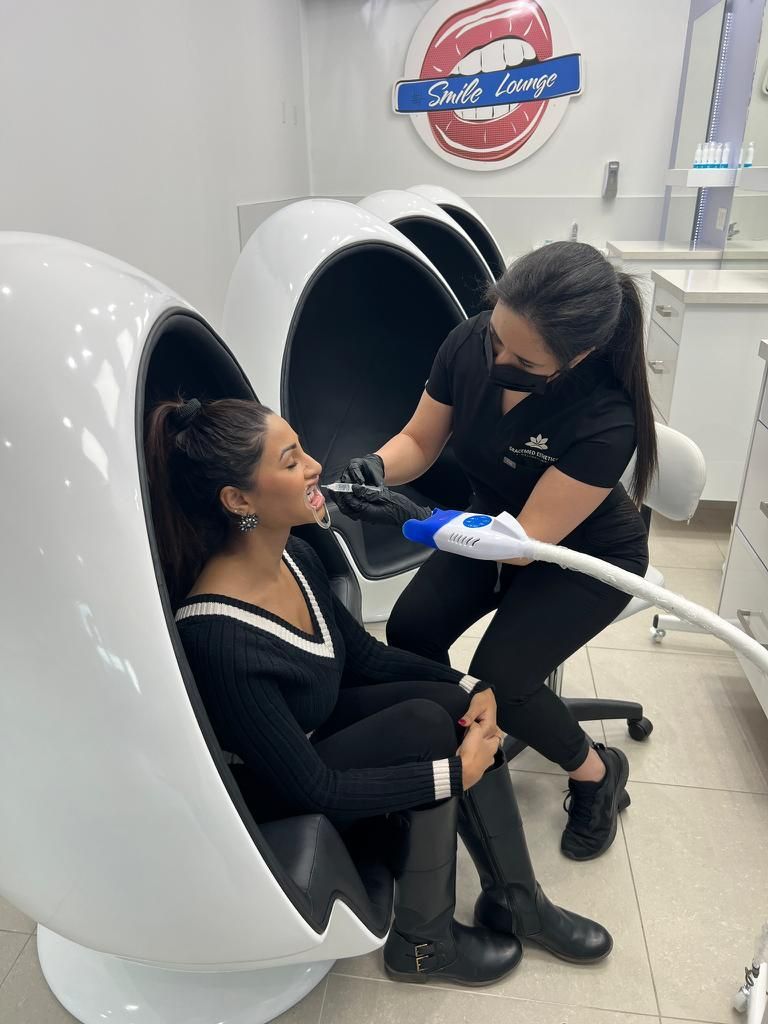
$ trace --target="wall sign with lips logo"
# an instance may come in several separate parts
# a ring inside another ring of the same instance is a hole
[[[530,156],[551,136],[563,118],[570,98],[582,91],[581,55],[572,51],[567,31],[548,0],[489,0],[472,6],[465,0],[438,0],[423,18],[414,35],[406,58],[405,77],[394,88],[394,112],[410,115],[419,135],[434,152],[454,165],[476,170],[493,170],[509,166]]]

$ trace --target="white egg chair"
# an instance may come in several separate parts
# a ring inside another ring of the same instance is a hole
[[[37,922],[40,963],[49,986],[68,1011],[85,1024],[130,1020],[143,1024],[261,1024],[279,1015],[316,986],[335,960],[379,948],[388,931],[393,885],[375,829],[341,834],[322,815],[309,815],[257,826],[257,807],[246,807],[213,734],[177,635],[157,554],[143,454],[143,416],[156,400],[179,393],[202,398],[253,397],[252,387],[224,343],[195,311],[169,289],[124,263],[76,243],[37,235],[4,232],[0,237],[0,335],[3,340],[3,371],[0,377],[0,562],[0,821],[0,894]],[[354,609],[355,583],[333,540],[313,526],[307,538],[318,543],[340,592]]]
[[[283,208],[265,221],[249,238],[233,272],[225,302],[224,334],[248,376],[258,383],[261,400],[281,411],[298,432],[307,451],[324,464],[323,479],[332,481],[352,457],[373,451],[404,426],[419,401],[436,352],[448,333],[466,317],[463,308],[440,273],[413,243],[392,226],[359,206],[332,200],[305,200]],[[332,506],[334,530],[362,589],[363,616],[366,621],[386,620],[399,593],[427,555],[391,528],[352,522]],[[417,501],[464,508],[469,502],[469,485],[449,451],[419,480],[403,489]]]
[[[465,230],[447,213],[434,203],[414,192],[403,190],[383,190],[364,198],[358,205],[391,224],[418,246],[444,277],[469,317],[489,308],[485,292],[495,279],[485,258]]]
[[[412,187],[408,190],[436,204],[454,219],[470,237],[483,255],[497,280],[505,271],[507,262],[499,244],[488,226],[473,207],[463,198],[442,186],[425,184]]]

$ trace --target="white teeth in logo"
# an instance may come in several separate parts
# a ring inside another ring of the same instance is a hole
[[[532,436],[528,442],[527,441],[525,446],[544,451],[548,449],[548,438],[544,437],[540,434]]]
[[[536,61],[536,51],[527,41],[509,37],[494,41],[472,51],[459,61],[450,74],[465,76],[473,75],[483,72],[504,71],[518,66],[526,62]],[[467,121],[486,121],[505,116],[516,108],[519,104],[502,104],[491,106],[456,110],[455,114],[459,119]]]

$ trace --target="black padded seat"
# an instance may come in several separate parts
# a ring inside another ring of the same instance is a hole
[[[145,346],[137,389],[136,410],[137,442],[148,533],[167,622],[191,704],[224,785],[253,840],[284,892],[317,933],[325,931],[336,898],[347,904],[371,932],[383,937],[389,928],[394,884],[388,863],[383,821],[365,822],[365,829],[354,829],[342,837],[323,815],[309,814],[257,826],[258,807],[247,806],[215,736],[182,647],[158,557],[143,454],[145,416],[158,401],[181,395],[209,401],[224,398],[254,399],[256,394],[226,345],[199,316],[188,310],[171,310],[158,320]],[[334,590],[353,613],[360,619],[361,596],[358,583],[332,535],[315,526],[301,527],[295,532],[314,547],[329,573]]]
[[[447,203],[440,203],[441,208],[455,220],[470,237],[482,254],[496,279],[502,276],[506,269],[505,260],[495,240],[485,226],[464,209]]]
[[[285,416],[299,434],[305,449],[324,465],[324,479],[334,479],[352,458],[375,450],[405,425],[419,401],[436,352],[449,332],[464,319],[463,313],[430,268],[410,253],[387,243],[366,243],[342,249],[320,266],[295,311],[286,342],[281,385],[281,403]],[[395,529],[352,522],[333,508],[334,527],[345,540],[364,578],[383,579],[418,566],[430,552],[406,541]],[[467,507],[470,497],[469,483],[448,449],[426,475],[402,490],[419,503],[461,509]]]
[[[478,251],[457,231],[449,225],[425,216],[413,215],[394,220],[393,225],[419,248],[442,274],[462,305],[469,318],[489,307],[485,293],[492,282],[487,264],[478,257]]]

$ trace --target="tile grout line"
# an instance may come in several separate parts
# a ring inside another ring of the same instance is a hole
[[[652,654],[656,651],[661,654],[699,658],[708,658],[734,659],[737,657],[731,651],[723,649],[723,651],[687,650],[678,649],[674,650],[666,648],[661,644],[654,644],[650,641],[648,648],[635,648],[606,646],[590,643],[586,644],[586,648],[596,651],[618,651],[631,654]],[[701,636],[712,636],[708,633],[702,633]]]
[[[662,786],[669,788],[719,793],[724,793],[736,795],[747,795],[759,797],[768,798],[768,791],[759,791],[735,789],[729,789],[720,787],[697,785],[688,785],[684,784],[632,779],[632,785]]]
[[[638,913],[646,956],[660,1023],[662,1018],[659,995],[650,952],[644,919],[630,853],[629,843],[623,820],[619,819],[631,880]]]
[[[19,951],[19,952],[7,971],[0,981],[0,990],[2,988],[24,952],[33,936],[29,935]],[[24,933],[15,933],[19,935]]]
[[[768,790],[763,791],[734,789],[713,786],[691,785],[662,781],[642,780],[633,778],[630,780],[632,785],[662,786],[670,788],[719,793],[728,793],[736,795],[747,795],[761,797],[768,797]],[[537,774],[555,778],[559,777],[566,778],[557,772],[544,770],[539,768],[516,768],[513,760],[509,765],[512,771],[528,774]]]
[[[440,985],[429,983],[421,991],[429,990],[456,993],[460,992],[472,996],[493,998],[511,1003],[527,1003],[536,1006],[549,1006],[567,1009],[578,1009],[609,1014],[642,1017],[659,1021],[659,1013],[646,1013],[641,1011],[619,1010],[585,1004],[568,1002],[559,1002],[551,1000],[542,1000],[493,992],[487,986],[482,989],[464,987],[457,985]],[[350,980],[389,985],[399,985],[403,983],[384,978],[373,978],[357,975],[349,975],[338,972],[333,972],[335,977],[342,977]]]
[[[324,987],[320,1009],[318,1017],[317,1024],[322,1024],[325,1003],[327,995],[329,982],[332,971],[329,971],[324,980]]]

